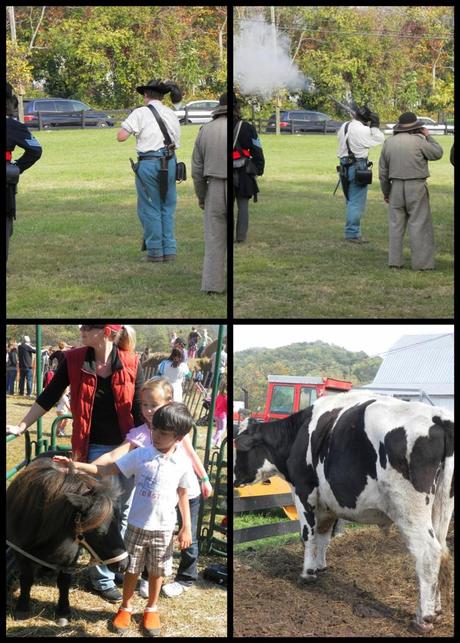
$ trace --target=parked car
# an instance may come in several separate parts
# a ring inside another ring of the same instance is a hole
[[[212,113],[219,105],[219,100],[198,100],[188,102],[185,106],[176,110],[176,114],[178,117],[181,125],[185,123],[186,115],[187,112],[187,124],[193,123],[202,124],[210,122],[212,119]]]
[[[446,129],[446,124],[438,123],[429,117],[424,117],[422,116],[417,119],[421,121],[428,130],[429,130],[430,134],[444,134],[448,133],[450,134],[454,134],[454,125],[447,125],[447,132]],[[385,134],[393,133],[393,129],[395,125],[395,122],[390,124],[386,124],[384,131]]]
[[[24,101],[24,123],[29,127],[38,127],[39,123],[38,112],[48,112],[42,115],[43,128],[81,126],[81,111],[85,111],[85,125],[99,127],[110,127],[114,126],[114,119],[106,113],[100,111],[94,110],[86,104],[78,100],[55,98],[50,98],[46,99],[33,99]]]
[[[326,127],[326,132],[337,132],[340,128],[343,122],[335,121],[325,114],[320,112],[303,110],[291,110],[287,111],[280,111],[280,133],[290,133],[292,130],[294,133],[303,132],[324,132]],[[272,114],[266,127],[266,133],[272,133],[276,131],[276,127],[275,114]]]

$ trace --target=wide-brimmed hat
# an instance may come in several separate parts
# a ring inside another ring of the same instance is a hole
[[[393,128],[393,132],[407,132],[416,129],[424,127],[424,123],[417,118],[416,114],[411,112],[407,112],[402,114],[399,118],[397,124]]]
[[[139,86],[135,88],[137,92],[143,95],[146,90],[151,90],[160,93],[164,95],[170,91],[171,87],[163,82],[157,79],[152,79],[145,85]]]
[[[225,93],[220,96],[219,101],[219,105],[212,113],[212,118],[214,118],[220,115],[227,114],[227,93]]]

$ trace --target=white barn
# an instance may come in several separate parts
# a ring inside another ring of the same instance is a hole
[[[417,335],[406,335],[400,338],[391,348],[386,355],[372,383],[359,388],[390,395],[407,400],[421,400],[454,411],[454,333],[445,334]]]

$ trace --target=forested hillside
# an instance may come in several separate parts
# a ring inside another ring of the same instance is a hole
[[[234,359],[234,400],[243,400],[242,386],[249,391],[249,405],[252,411],[264,404],[267,380],[267,375],[293,375],[329,377],[351,381],[355,385],[361,385],[371,382],[382,361],[381,357],[369,357],[363,351],[357,352],[351,352],[341,347],[318,341],[310,343],[296,343],[274,349],[260,348],[249,349],[236,353]]]

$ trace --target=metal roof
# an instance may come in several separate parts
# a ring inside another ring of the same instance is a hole
[[[390,349],[384,359],[373,381],[369,386],[391,388],[420,388],[429,393],[454,395],[454,340],[453,333],[433,335],[406,335],[400,338]]]

